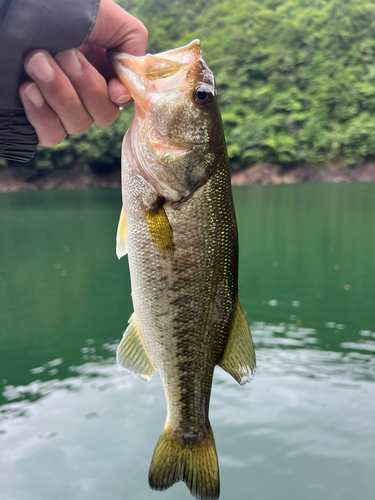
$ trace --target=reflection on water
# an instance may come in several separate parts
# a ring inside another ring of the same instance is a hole
[[[375,463],[375,318],[374,311],[375,265],[373,260],[375,185],[349,185],[345,186],[297,186],[236,188],[235,196],[240,236],[240,297],[253,333],[257,354],[258,371],[251,385],[240,388],[222,369],[216,369],[210,413],[219,454],[223,499],[229,498],[266,500],[307,499],[374,499],[371,463]],[[126,259],[118,263],[114,251],[114,239],[119,211],[120,195],[117,191],[4,194],[0,199],[0,408],[0,500],[42,500],[51,498],[75,500],[142,499],[190,499],[183,484],[159,495],[148,489],[147,474],[152,453],[165,419],[165,402],[158,376],[146,384],[115,365],[115,349],[132,311]]]

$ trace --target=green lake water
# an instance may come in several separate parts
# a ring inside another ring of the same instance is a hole
[[[257,353],[257,374],[251,383],[241,388],[221,368],[216,368],[210,411],[220,464],[222,500],[375,500],[375,184],[333,185],[256,186],[233,189],[240,235],[240,298],[252,331]],[[191,497],[182,483],[163,493],[150,491],[147,480],[149,464],[167,412],[159,376],[146,383],[115,365],[115,350],[132,310],[127,258],[118,261],[115,254],[115,237],[121,202],[119,190],[0,194],[0,500],[187,500]]]

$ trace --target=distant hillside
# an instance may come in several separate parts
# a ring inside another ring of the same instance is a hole
[[[149,52],[153,53],[186,44],[196,37],[201,39],[204,59],[213,71],[216,77],[222,114],[232,168],[241,169],[263,161],[285,166],[309,164],[314,165],[356,166],[375,159],[375,3],[369,0],[208,0],[204,2],[179,0],[122,0],[118,2],[144,22],[149,32]],[[118,164],[122,137],[128,126],[131,114],[127,110],[110,129],[93,128],[82,136],[69,138],[58,147],[40,150],[32,165],[37,168],[62,167],[73,164],[98,169],[115,168]]]

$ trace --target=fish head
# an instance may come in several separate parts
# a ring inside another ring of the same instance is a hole
[[[110,57],[117,75],[130,92],[135,102],[135,107],[130,134],[124,144],[133,156],[135,167],[144,178],[153,185],[157,192],[167,200],[174,202],[187,197],[209,179],[214,172],[219,156],[225,149],[225,145],[214,77],[202,58],[199,40],[195,40],[187,46],[157,54],[139,57],[113,52]]]

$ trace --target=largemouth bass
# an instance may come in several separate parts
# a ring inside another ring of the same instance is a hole
[[[238,251],[237,229],[231,191],[229,165],[213,74],[202,59],[199,39],[184,47],[140,58],[113,52],[110,57],[120,79],[130,91],[135,103],[135,109],[131,125],[124,138],[122,154],[122,189],[123,205],[117,235],[117,254],[119,258],[128,253],[134,311],[117,352],[117,359],[121,365],[148,381],[158,369],[163,384],[167,405],[167,420],[154,452],[149,474],[149,484],[152,489],[163,491],[182,479],[196,498],[206,500],[219,498],[219,472],[215,444],[209,420],[209,404],[214,368],[219,365],[243,385],[252,378],[255,368],[255,357],[251,334],[237,297]]]

